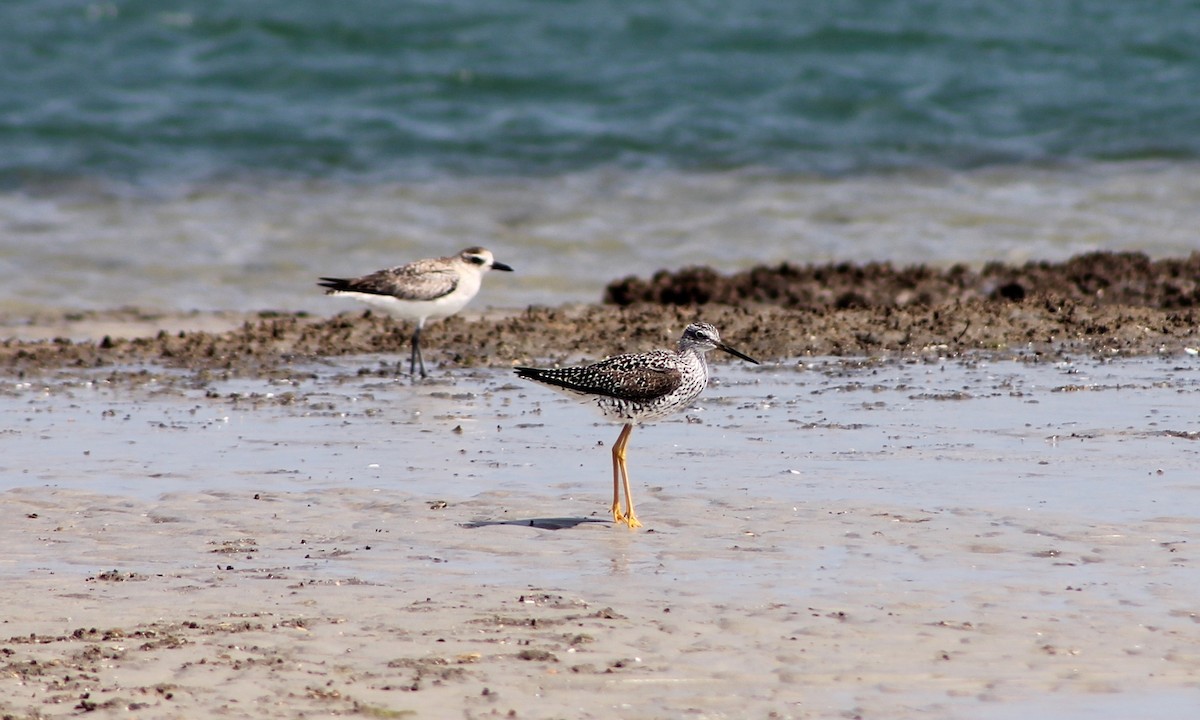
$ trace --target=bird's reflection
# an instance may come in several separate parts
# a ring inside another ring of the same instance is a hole
[[[483,527],[503,525],[529,527],[548,530],[555,530],[570,529],[586,523],[592,523],[611,524],[608,520],[604,519],[577,517],[558,517],[556,518],[534,518],[507,520],[484,520],[460,523],[461,527],[472,529]]]

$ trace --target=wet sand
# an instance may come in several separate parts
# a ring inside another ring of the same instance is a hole
[[[578,307],[476,315],[430,326],[428,358],[440,366],[430,381],[416,384],[392,374],[405,340],[387,321],[351,313],[328,319],[294,316],[204,318],[198,329],[133,311],[28,322],[0,351],[5,380],[0,397],[0,576],[0,716],[287,717],[316,714],[403,717],[1125,718],[1191,718],[1200,695],[1200,575],[1194,569],[1200,512],[1197,328],[1187,308],[978,298],[946,306],[815,309],[754,305]],[[643,528],[634,533],[606,518],[613,428],[558,395],[518,382],[504,367],[514,361],[574,358],[668,343],[684,321],[698,316],[716,322],[729,342],[768,361],[761,368],[720,361],[716,381],[691,412],[634,432],[629,462]]]

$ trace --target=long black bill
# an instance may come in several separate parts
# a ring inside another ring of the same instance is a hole
[[[513,268],[506,264],[497,261],[493,261],[491,269],[496,270],[512,272]]]
[[[722,350],[743,360],[756,364],[760,364],[758,361],[721,342],[717,347]]]

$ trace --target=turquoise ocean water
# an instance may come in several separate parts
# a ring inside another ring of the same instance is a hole
[[[597,299],[605,281],[699,262],[732,269],[760,262],[871,259],[916,262],[1054,259],[1090,249],[1138,249],[1157,255],[1185,253],[1200,245],[1200,2],[1047,2],[1036,0],[633,2],[298,0],[121,1],[11,0],[0,5],[0,268],[8,279],[0,311],[29,312],[44,307],[278,308],[333,311],[310,284],[315,275],[350,274],[480,243],[520,271],[488,284],[483,302],[503,306]]]

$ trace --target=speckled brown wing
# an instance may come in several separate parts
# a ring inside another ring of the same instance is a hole
[[[459,275],[429,261],[418,261],[413,263],[386,269],[353,279],[321,278],[321,286],[329,288],[333,292],[354,292],[390,296],[403,300],[430,301],[449,294],[457,287]]]
[[[604,396],[633,401],[648,401],[672,393],[681,384],[682,376],[674,364],[675,356],[667,351],[654,351],[649,353],[616,356],[589,366],[553,369],[535,368],[515,368],[519,376],[582,394]]]

